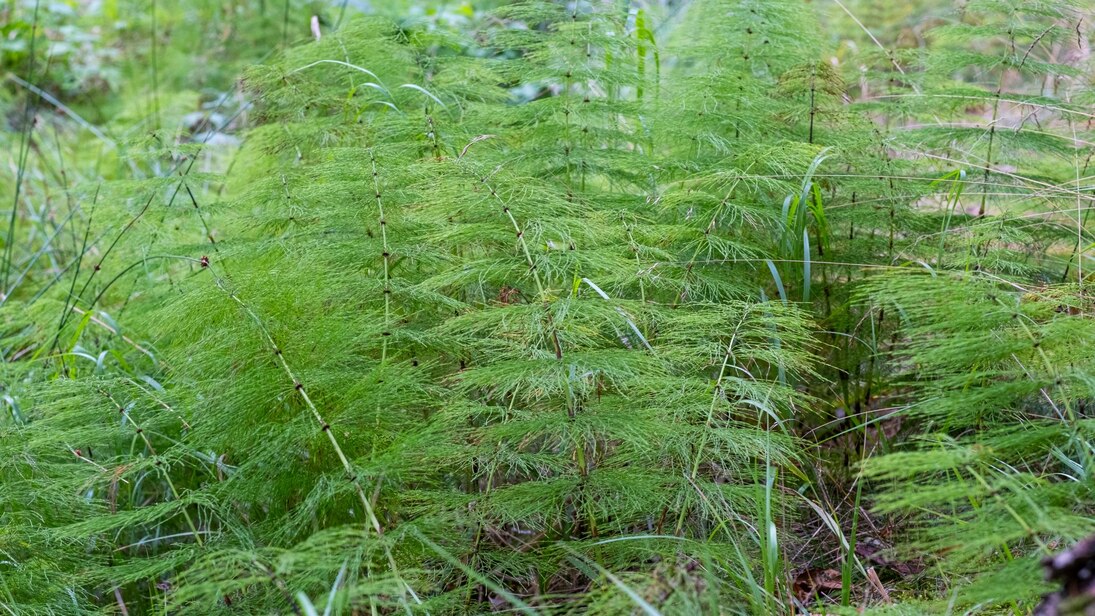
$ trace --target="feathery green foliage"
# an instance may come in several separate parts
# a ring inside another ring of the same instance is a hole
[[[1093,379],[1088,230],[1090,60],[1085,8],[1062,1],[972,1],[951,14],[933,4],[923,47],[885,47],[853,1],[833,13],[788,0],[700,0],[682,5],[524,0],[389,16],[361,15],[352,3],[256,2],[150,8],[104,41],[147,34],[148,54],[120,67],[150,70],[150,84],[66,85],[49,52],[5,50],[17,80],[2,100],[21,120],[2,136],[14,151],[0,301],[0,603],[6,613],[302,613],[762,614],[861,608],[938,613],[959,609],[1025,613],[1043,592],[1036,561],[1092,531],[1090,411]],[[11,26],[38,43],[59,18],[48,12]],[[222,63],[200,62],[192,41],[221,41]],[[169,35],[190,14],[210,19]]]

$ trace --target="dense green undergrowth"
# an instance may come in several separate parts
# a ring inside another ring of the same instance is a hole
[[[0,605],[6,613],[538,613],[1029,613],[1045,590],[1037,561],[1095,530],[1091,489],[1095,329],[1088,289],[1091,128],[1090,8],[1064,1],[972,0],[954,10],[929,1],[893,17],[855,3],[818,7],[793,0],[701,0],[685,3],[527,1],[423,10],[392,4],[390,15],[363,14],[353,3],[198,3],[125,14],[126,3],[105,3],[97,26],[29,2],[7,8],[4,88],[7,220],[0,301]],[[57,42],[82,25],[105,68],[93,70]]]

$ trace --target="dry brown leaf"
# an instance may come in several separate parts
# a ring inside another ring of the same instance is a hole
[[[827,591],[838,590],[842,589],[842,579],[841,574],[838,570],[832,569],[811,568],[803,571],[796,576],[793,586],[796,597],[804,604],[809,602],[819,593]]]
[[[888,604],[893,602],[892,601],[887,590],[879,578],[873,566],[866,569],[866,575],[867,579],[874,589],[879,592],[883,602]]]

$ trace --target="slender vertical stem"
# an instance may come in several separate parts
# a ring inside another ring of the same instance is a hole
[[[547,297],[546,293],[529,248],[525,239],[523,231],[516,219],[513,215],[507,203],[498,195],[496,191],[491,185],[487,183],[487,177],[480,177],[480,182],[487,188],[491,196],[501,205],[503,213],[507,216],[515,231],[518,243],[522,250],[535,282],[540,301],[547,302]]]
[[[384,312],[384,335],[382,341],[382,363],[386,363],[387,357],[388,339],[391,329],[391,298],[390,263],[391,255],[387,237],[387,222],[384,211],[382,197],[379,184],[377,163],[374,150],[370,150],[370,158],[374,190],[379,219],[381,237],[382,241]]]
[[[161,125],[160,120],[159,92],[158,85],[157,32],[157,9],[156,0],[151,0],[150,9],[151,26],[150,29],[150,63],[152,86],[152,94],[154,125],[153,129],[158,131]]]
[[[814,144],[814,130],[816,110],[816,77],[817,65],[812,65],[811,70],[809,98],[809,118],[808,143]]]
[[[288,41],[288,30],[291,0],[285,0],[283,14],[283,22],[282,45],[287,45]]]
[[[24,104],[23,123],[20,143],[19,158],[13,202],[6,237],[3,268],[2,284],[0,284],[0,294],[6,296],[10,291],[8,284],[9,273],[13,265],[14,251],[15,228],[20,197],[25,174],[25,170],[31,147],[31,135],[33,131],[32,112],[32,97],[28,96]],[[35,73],[36,47],[40,0],[36,0],[32,19],[29,48],[27,82],[33,84]]]
[[[296,376],[265,324],[253,310],[232,291],[225,287],[222,279],[217,278],[216,283],[256,324],[264,339],[274,353],[281,368],[293,383],[296,390],[318,424],[326,435],[347,477],[352,483],[365,512],[368,522],[379,537],[393,575],[400,579],[404,589],[418,603],[422,602],[410,586],[400,575],[398,566],[388,544],[383,541],[384,531],[358,475],[343,450],[329,423],[327,423],[301,381]]]
[[[982,192],[979,208],[977,214],[977,218],[983,218],[986,213],[986,209],[989,179],[992,169],[992,160],[996,128],[1002,85],[1003,77],[1001,77],[1001,87],[995,92],[992,116],[990,124],[988,141],[986,159],[983,175],[983,181],[986,188]]]
[[[712,426],[716,409],[719,399],[723,397],[724,393],[722,384],[731,361],[734,356],[734,347],[738,333],[748,314],[747,308],[742,314],[737,324],[733,329],[730,340],[726,345],[719,372],[714,385],[714,390],[700,441],[695,448],[695,453],[688,477],[690,481],[694,483],[698,475],[699,467],[701,463],[703,450],[707,443],[708,433]],[[687,512],[691,503],[691,492],[680,512],[675,532],[677,535],[681,532]]]

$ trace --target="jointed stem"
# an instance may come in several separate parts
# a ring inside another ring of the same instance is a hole
[[[135,432],[143,441],[152,456],[157,456],[156,451],[142,426],[136,422],[133,418],[113,396],[110,392],[104,389],[100,389],[100,393],[110,401],[117,409],[120,415],[126,419],[133,427]],[[185,507],[183,507],[182,513],[189,528],[197,544],[202,546],[203,542],[197,528]],[[179,500],[179,494],[173,483],[167,470],[160,461],[156,459],[156,466],[161,469],[173,499]]]
[[[384,325],[386,333],[390,332],[391,320],[391,305],[390,264],[391,255],[386,234],[387,222],[384,212],[382,198],[379,185],[377,164],[375,155],[375,151],[370,151],[370,157],[376,204],[378,209],[382,247],[384,287]],[[384,336],[382,340],[382,363],[386,363],[387,356],[388,336]]]
[[[406,581],[400,576],[398,566],[388,545],[383,541],[384,531],[362,484],[351,463],[345,454],[329,423],[325,419],[284,357],[282,351],[277,345],[268,329],[256,313],[233,292],[224,286],[222,279],[217,278],[216,284],[221,289],[248,314],[258,327],[264,339],[275,354],[282,369],[293,383],[296,390],[326,435],[348,478],[352,483],[365,512],[369,523],[379,537],[392,573],[402,581],[404,589],[420,605],[421,600]]]

